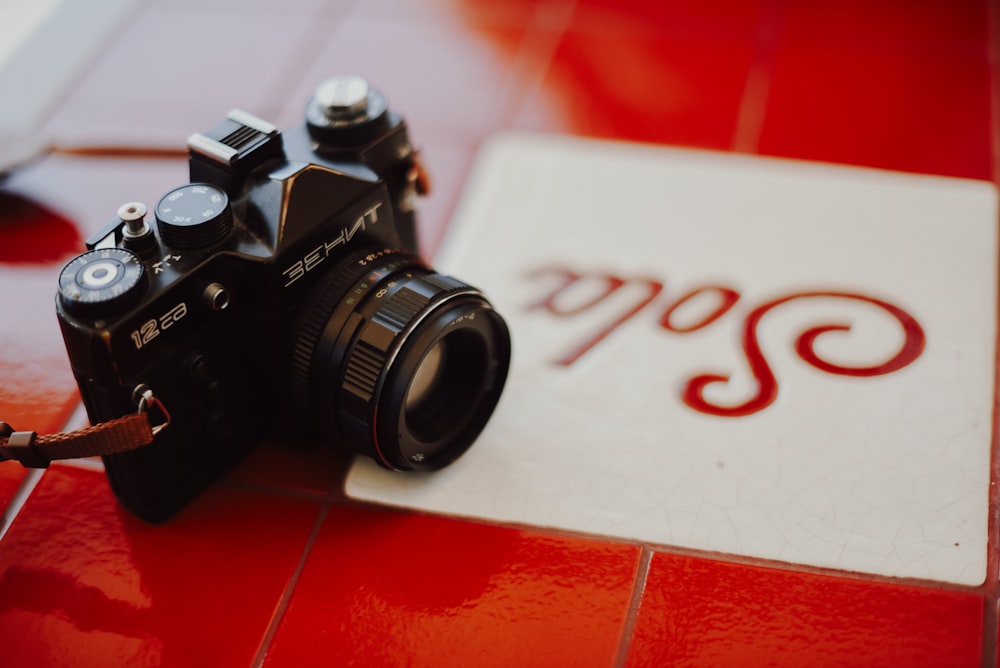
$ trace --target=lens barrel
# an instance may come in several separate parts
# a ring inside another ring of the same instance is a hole
[[[370,456],[387,469],[433,471],[451,463],[470,447],[491,416],[502,391],[510,361],[510,336],[505,322],[478,290],[453,278],[434,272],[409,252],[390,250],[355,254],[331,269],[317,286],[294,330],[291,377],[293,389],[321,431],[334,434],[354,451]]]

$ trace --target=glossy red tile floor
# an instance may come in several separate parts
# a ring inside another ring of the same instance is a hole
[[[269,442],[167,524],[150,527],[120,509],[95,463],[53,465],[38,481],[14,463],[0,463],[0,666],[481,665],[593,666],[820,665],[996,666],[998,609],[996,526],[991,526],[988,577],[981,586],[961,587],[871,577],[566,534],[379,509],[347,500],[341,491],[347,458]],[[50,122],[49,133],[59,144],[138,144],[175,148],[236,105],[285,125],[297,123],[312,84],[327,74],[356,70],[378,83],[409,121],[439,186],[422,208],[421,248],[434,254],[480,142],[494,131],[514,128],[770,155],[995,181],[1000,91],[1000,13],[985,0],[814,2],[728,0],[722,3],[584,0],[448,0],[323,3],[315,0],[183,2],[151,1],[98,61]],[[64,426],[79,403],[52,308],[58,270],[127,198],[151,201],[187,176],[183,159],[121,160],[50,156],[8,177],[0,186],[0,418],[21,429],[53,432]]]

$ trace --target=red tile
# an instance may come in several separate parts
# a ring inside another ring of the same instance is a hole
[[[983,626],[983,598],[975,594],[788,571],[667,554],[654,554],[652,560],[627,662],[628,666],[782,665],[933,666],[980,666]]]
[[[723,149],[731,148],[752,55],[752,41],[722,41],[668,37],[647,33],[616,35],[572,31],[565,34],[556,51],[550,68],[539,90],[518,119],[517,126],[525,129],[568,132],[597,137]]]
[[[266,666],[343,665],[386,666],[550,666],[613,665],[634,581],[638,552],[636,547],[550,536],[498,527],[361,507],[336,507],[330,511],[267,656]]]
[[[28,471],[19,464],[15,462],[7,462],[5,463],[0,463],[0,518],[4,517],[4,511],[17,492]],[[2,518],[0,520],[0,527],[3,523]]]
[[[5,666],[110,665],[245,666],[250,664],[316,520],[318,505],[300,500],[246,493],[215,486],[166,525],[151,527],[117,507],[102,473],[58,465],[48,470],[0,545],[0,642]]]
[[[991,179],[989,69],[984,47],[978,56],[952,57],[928,53],[922,54],[784,46],[776,53],[759,145],[760,153],[915,172],[984,179]]]
[[[919,2],[908,0],[811,0],[807,2],[788,2],[783,5],[785,37],[789,42],[799,45],[823,45],[859,47],[864,49],[914,53],[932,53],[936,55],[969,54],[981,49],[988,41],[988,6],[986,0],[926,0]]]
[[[762,12],[762,2],[755,0],[723,0],[707,3],[696,0],[578,0],[573,18],[573,27],[583,29],[589,32],[613,32],[635,34],[655,33],[680,35],[692,37],[722,37],[743,41],[756,32]]]
[[[0,265],[18,267],[35,267],[55,264],[60,265],[66,259],[84,250],[83,240],[74,223],[59,214],[23,197],[7,193],[0,193],[0,214],[3,224],[0,228]]]
[[[3,288],[0,298],[0,390],[0,419],[18,429],[44,433],[60,429],[78,402],[75,383],[70,372],[63,343],[55,317],[53,303],[59,269],[66,260],[84,249],[82,237],[74,224],[62,216],[38,204],[13,194],[0,194],[0,284]]]

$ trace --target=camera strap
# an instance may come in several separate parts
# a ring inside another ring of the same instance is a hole
[[[169,424],[170,416],[160,402],[148,390],[140,399],[138,412],[74,431],[56,434],[42,435],[28,431],[16,431],[8,423],[0,422],[0,461],[17,460],[26,468],[47,468],[50,462],[56,460],[117,454],[143,447],[152,443],[155,435]],[[149,409],[155,407],[163,415],[163,421],[153,427],[149,417]]]

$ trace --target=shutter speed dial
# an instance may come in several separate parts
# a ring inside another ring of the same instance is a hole
[[[146,276],[143,265],[138,256],[124,248],[109,248],[90,251],[79,256],[64,267],[59,278],[59,292],[61,303],[68,313],[81,317],[104,317],[122,311],[136,303],[142,296],[146,283]]]
[[[232,219],[229,198],[225,191],[213,185],[201,183],[195,183],[176,188],[162,197],[156,206],[155,215],[161,238],[165,244],[173,248],[188,249],[207,248],[220,242],[228,235],[232,227]]]

